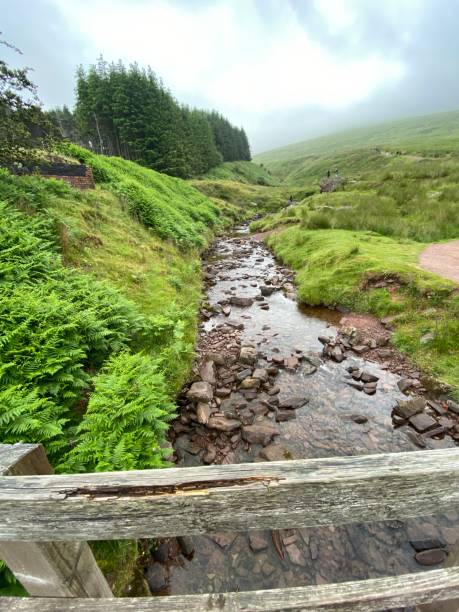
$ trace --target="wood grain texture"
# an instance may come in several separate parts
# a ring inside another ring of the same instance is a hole
[[[86,542],[34,542],[0,541],[0,556],[31,596],[78,597],[108,597],[112,595],[110,588],[96,562],[91,550]],[[42,446],[38,444],[17,444],[15,445],[0,445],[0,473],[8,475],[2,479],[12,478],[12,475],[35,474],[53,475],[53,471]],[[21,512],[20,508],[16,508],[17,513]]]
[[[24,541],[126,539],[260,529],[276,529],[399,519],[433,514],[459,509],[459,449],[440,450],[278,462],[75,475],[0,477],[0,539]]]
[[[92,599],[10,599],[0,599],[0,610],[8,610],[12,612],[32,611],[49,612],[63,611],[86,612],[148,611],[159,612],[176,612],[184,610],[188,612],[217,611],[269,611],[292,610],[358,612],[378,611],[435,602],[437,606],[440,602],[459,595],[459,567],[454,569],[436,570],[392,577],[325,585],[257,591],[146,598]]]

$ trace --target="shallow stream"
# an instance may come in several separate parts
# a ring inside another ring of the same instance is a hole
[[[302,360],[297,368],[291,371],[281,369],[274,382],[280,387],[279,400],[293,395],[307,397],[310,402],[297,410],[292,420],[276,423],[271,413],[256,418],[270,419],[280,432],[275,441],[283,450],[283,457],[296,459],[418,450],[406,434],[405,428],[393,429],[391,411],[398,399],[407,399],[396,386],[400,377],[358,357],[346,359],[343,363],[319,360],[322,348],[317,336],[334,336],[341,314],[323,309],[303,308],[298,305],[291,286],[284,283],[284,288],[264,298],[270,309],[261,309],[259,300],[248,307],[232,306],[230,315],[214,314],[202,326],[201,334],[205,335],[223,324],[243,324],[240,343],[255,345],[262,354],[258,367],[269,367],[276,356],[305,355],[318,364],[317,371],[310,373],[309,361]],[[410,540],[439,538],[451,546],[459,539],[459,531],[456,513],[447,516],[403,521],[309,529],[283,530],[273,535],[270,531],[248,534],[240,533],[193,537],[194,556],[189,560],[181,556],[169,568],[169,594],[275,588],[379,577],[429,569],[417,563]],[[208,302],[219,309],[218,302],[235,295],[255,298],[260,292],[259,285],[291,277],[290,272],[278,264],[265,245],[245,235],[242,227],[240,235],[218,240],[206,264],[210,282]],[[375,395],[367,395],[348,385],[347,367],[354,363],[380,378]],[[225,462],[260,461],[261,445],[235,443]],[[201,465],[203,453],[190,448],[188,434],[176,438],[180,466]],[[257,402],[267,394],[260,393],[251,400],[234,390],[230,396],[221,400],[220,411],[230,410],[237,401]],[[441,448],[454,445],[451,439],[429,440],[429,448]]]

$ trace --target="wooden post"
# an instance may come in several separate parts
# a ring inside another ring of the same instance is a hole
[[[111,590],[97,563],[87,542],[34,542],[0,541],[0,558],[3,559],[15,576],[31,596],[64,597],[87,597],[96,598],[112,596]],[[6,445],[0,444],[0,475],[15,476],[38,474],[53,474],[53,469],[49,463],[43,448],[40,444],[26,444]],[[22,509],[18,507],[17,511],[19,515]],[[56,539],[60,534],[56,533]]]

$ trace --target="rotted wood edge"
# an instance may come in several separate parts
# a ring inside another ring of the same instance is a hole
[[[304,610],[314,611],[369,612],[433,603],[438,604],[444,601],[459,596],[459,568],[428,571],[391,577],[324,585],[257,591],[142,598],[63,599],[55,598],[0,598],[0,610],[15,612],[39,610],[41,612],[72,611],[77,612],[99,612],[134,611],[175,612],[182,609],[188,612],[217,611],[262,611],[266,612]]]
[[[0,477],[0,540],[20,540],[25,541],[123,539],[199,534],[241,530],[307,527],[400,519],[431,515],[459,508],[459,448],[441,450],[263,463],[75,475],[23,476]]]

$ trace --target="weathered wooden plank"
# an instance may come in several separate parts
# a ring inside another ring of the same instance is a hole
[[[0,539],[44,541],[57,538],[65,540],[127,539],[259,529],[272,529],[340,524],[405,518],[434,514],[459,508],[459,449],[442,450],[278,462],[75,475],[0,477]]]
[[[76,597],[110,597],[112,593],[86,542],[32,542],[0,541],[0,556],[5,562],[30,595],[35,596]],[[18,444],[14,445],[0,445],[0,469],[2,474],[11,474],[5,479],[24,474],[43,474],[52,475],[53,471],[42,446],[38,444]],[[15,512],[21,512],[17,507]]]
[[[7,610],[17,612],[38,610],[42,612],[70,611],[79,612],[101,612],[134,611],[175,612],[183,610],[190,612],[200,612],[204,610],[235,611],[267,611],[294,610],[323,611],[330,610],[361,612],[379,611],[433,602],[437,603],[459,595],[459,568],[437,570],[391,577],[316,586],[297,587],[271,590],[147,598],[71,599],[51,599],[47,598],[33,599],[0,599],[0,610]]]

